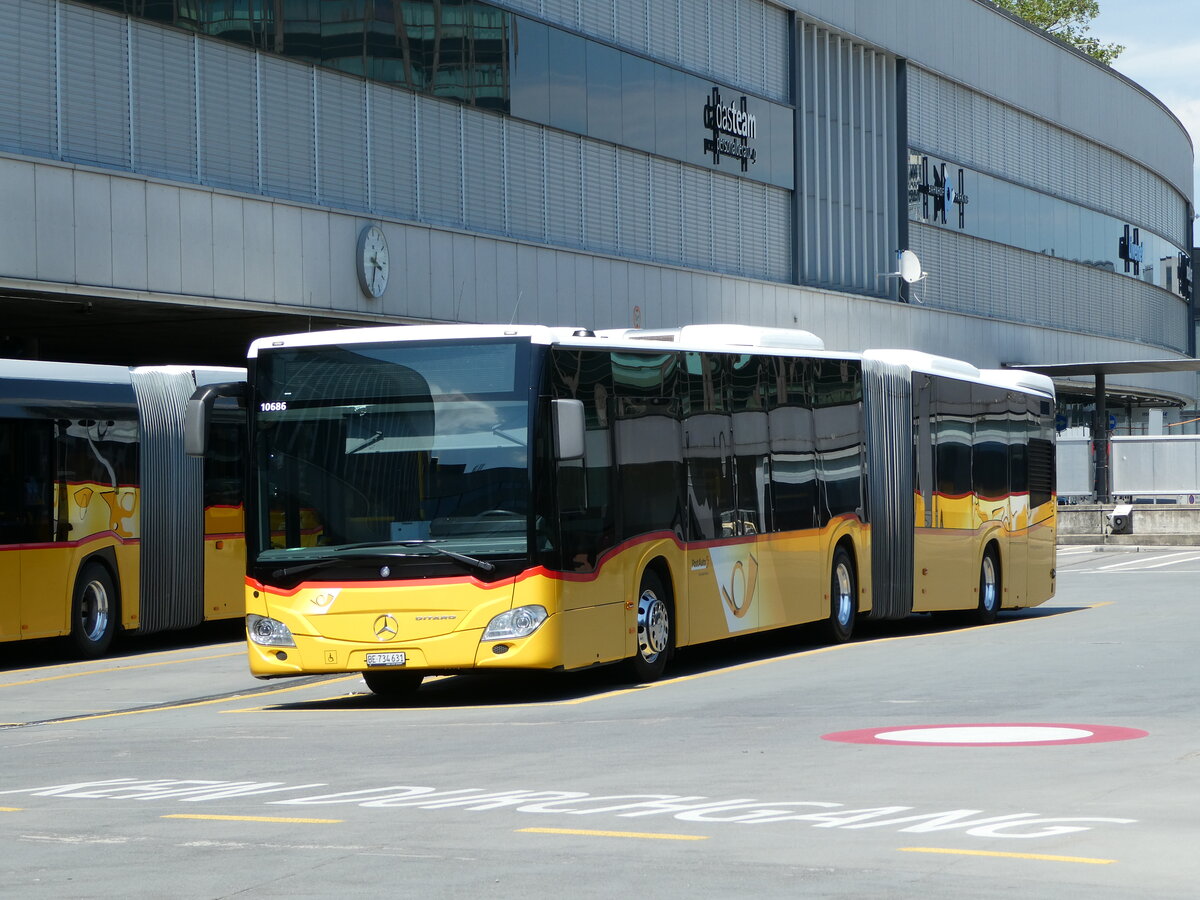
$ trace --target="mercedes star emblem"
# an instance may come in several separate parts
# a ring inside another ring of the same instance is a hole
[[[381,641],[388,641],[394,639],[397,635],[398,624],[396,619],[391,614],[386,614],[378,617],[374,623],[374,632],[377,638]]]

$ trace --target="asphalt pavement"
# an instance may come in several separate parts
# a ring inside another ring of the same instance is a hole
[[[612,668],[565,676],[458,677],[430,680],[408,704],[389,705],[369,693],[357,675],[261,683],[249,676],[236,627],[124,644],[119,657],[84,663],[67,661],[53,645],[11,646],[0,674],[0,831],[2,896],[158,898],[384,896],[461,897],[696,897],[1194,897],[1200,869],[1194,849],[1200,836],[1200,730],[1197,726],[1200,550],[1068,547],[1058,555],[1058,597],[1038,609],[1006,612],[994,626],[966,627],[919,615],[898,623],[862,623],[853,642],[828,648],[802,628],[686,650],[664,680],[648,686],[622,683]]]

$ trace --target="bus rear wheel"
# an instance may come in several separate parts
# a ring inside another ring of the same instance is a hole
[[[116,592],[108,571],[103,565],[93,562],[85,565],[77,578],[73,595],[70,638],[73,647],[80,656],[87,658],[96,658],[105,654],[111,645],[116,629]]]
[[[646,571],[643,576],[637,600],[637,645],[635,654],[628,664],[629,675],[634,681],[647,682],[660,678],[663,673],[672,647],[674,634],[671,605],[665,589],[659,577],[653,571]]]
[[[981,564],[978,594],[978,604],[973,618],[976,624],[990,624],[995,622],[1001,605],[1001,571],[994,547],[990,547],[985,551]]]
[[[830,596],[830,607],[828,617],[823,623],[823,635],[828,643],[843,643],[849,640],[852,636],[857,609],[857,584],[853,560],[850,553],[845,546],[838,546],[834,553],[831,571]]]
[[[376,670],[362,672],[366,685],[373,693],[387,699],[403,699],[413,694],[419,688],[424,676],[418,672],[398,670]]]

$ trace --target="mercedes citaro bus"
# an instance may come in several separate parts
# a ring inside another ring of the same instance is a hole
[[[966,363],[909,351],[830,352],[809,332],[728,325],[600,332],[538,326],[450,325],[373,328],[255,340],[248,360],[247,627],[251,671],[260,677],[360,671],[374,692],[412,691],[426,675],[509,668],[568,670],[622,662],[638,680],[657,678],[676,648],[813,621],[832,642],[848,640],[858,617],[901,618],[915,612],[954,611],[984,623],[1001,609],[1042,604],[1054,591],[1055,510],[1052,382],[1020,371],[982,371]],[[199,436],[211,390],[193,397],[191,428]]]

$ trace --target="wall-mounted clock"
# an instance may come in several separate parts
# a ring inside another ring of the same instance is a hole
[[[386,289],[390,267],[388,247],[385,234],[378,225],[368,225],[362,229],[358,237],[356,258],[358,279],[362,290],[369,298],[380,298]]]

